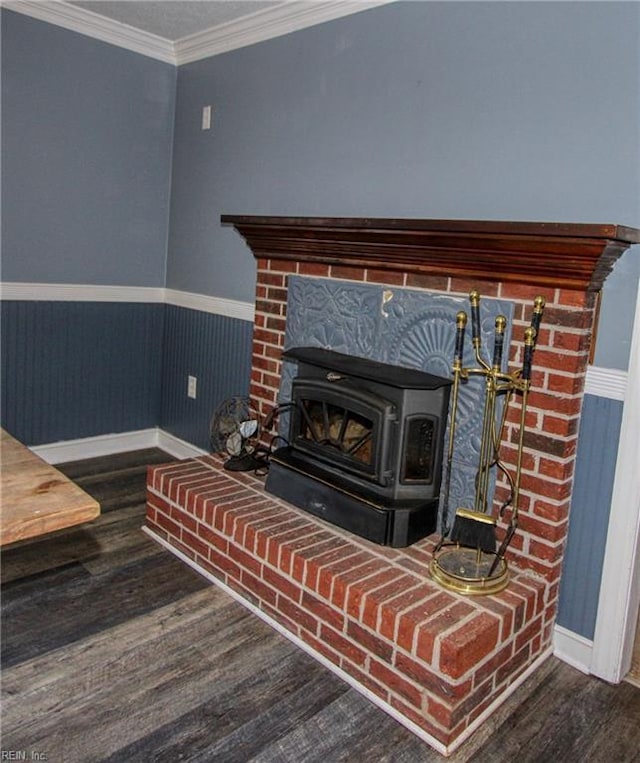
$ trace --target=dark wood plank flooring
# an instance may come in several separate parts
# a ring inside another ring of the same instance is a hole
[[[2,556],[2,754],[56,762],[197,761],[282,761],[427,763],[444,759],[365,698],[142,533],[146,464],[171,460],[161,451],[148,450],[63,465],[61,469],[102,503],[102,515],[90,524],[6,549]],[[612,686],[587,676],[552,658],[449,760],[459,763],[578,761],[640,763],[640,690],[628,684]]]

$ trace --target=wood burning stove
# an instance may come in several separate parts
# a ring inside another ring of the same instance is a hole
[[[404,547],[436,530],[444,438],[451,381],[416,369],[390,365],[319,348],[304,347],[287,350],[283,358],[298,363],[298,375],[293,379],[287,445],[273,453],[266,485],[268,491],[313,514],[380,544]]]

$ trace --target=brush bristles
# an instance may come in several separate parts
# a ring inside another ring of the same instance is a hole
[[[495,554],[496,550],[496,538],[495,534],[496,520],[488,515],[466,509],[459,509],[456,513],[455,519],[450,538],[454,542],[462,546],[478,549],[486,553]]]

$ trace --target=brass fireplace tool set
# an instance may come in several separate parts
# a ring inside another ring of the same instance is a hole
[[[532,358],[536,343],[545,303],[544,297],[535,297],[531,325],[525,329],[522,367],[508,374],[501,371],[507,319],[503,315],[496,316],[492,363],[482,355],[479,293],[475,289],[469,295],[472,330],[472,344],[477,366],[463,368],[462,361],[467,320],[467,312],[461,311],[457,313],[449,435],[443,495],[443,532],[431,563],[431,574],[443,587],[465,594],[491,594],[502,590],[508,584],[508,571],[505,554],[518,525],[519,495],[527,402],[530,385]],[[473,508],[457,508],[450,534],[448,524],[449,497],[460,384],[472,376],[484,377],[484,405],[478,463],[475,481],[475,499]],[[513,475],[500,458],[500,447],[510,401],[515,393],[522,395],[515,469]],[[490,505],[491,477],[499,472],[504,475],[509,487],[509,496],[494,514]],[[498,548],[496,533],[498,518],[502,518],[508,506],[512,506],[504,537]],[[501,398],[503,402],[501,411],[498,402]]]

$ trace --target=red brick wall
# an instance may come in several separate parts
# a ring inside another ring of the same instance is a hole
[[[509,300],[515,305],[509,361],[512,369],[521,367],[524,329],[530,324],[533,298],[542,293],[547,303],[535,354],[524,444],[519,527],[509,551],[510,579],[507,589],[493,596],[467,597],[439,588],[428,573],[435,541],[429,537],[404,550],[378,546],[325,523],[265,493],[262,482],[252,474],[223,472],[217,459],[209,456],[150,470],[146,524],[151,532],[251,603],[319,655],[341,669],[387,707],[450,750],[505,696],[522,676],[549,653],[556,610],[562,559],[567,531],[580,416],[594,317],[594,294],[558,288],[541,289],[495,281],[470,282],[463,279],[423,275],[392,262],[375,269],[259,258],[250,396],[264,418],[278,401],[286,318],[288,278],[289,273],[436,291],[466,298],[473,287],[483,296]],[[508,413],[500,457],[515,469],[520,417],[520,398],[515,396]],[[495,495],[496,508],[507,495],[507,483],[499,478]]]
[[[522,286],[516,284],[486,281],[479,282],[393,270],[380,270],[273,259],[258,259],[251,397],[264,417],[275,404],[279,387],[286,315],[287,276],[293,274],[385,284],[435,291],[466,297],[473,287],[484,296],[511,300],[515,305],[510,363],[514,369],[522,365],[523,331],[530,323],[533,299],[540,293],[546,298],[546,306],[534,358],[532,385],[527,408],[527,426],[522,474],[519,529],[512,542],[509,557],[520,567],[543,575],[551,585],[551,604],[555,603],[567,530],[580,415],[594,319],[594,295],[581,291]],[[510,408],[501,455],[506,464],[514,468],[519,429],[520,400],[517,395]],[[495,499],[498,504],[505,498],[507,488],[504,480],[498,484]]]

